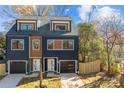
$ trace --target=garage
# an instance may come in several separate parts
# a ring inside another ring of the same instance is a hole
[[[75,61],[60,61],[60,73],[75,73]]]
[[[14,61],[10,62],[10,72],[11,74],[18,73],[26,73],[26,62],[22,61]]]

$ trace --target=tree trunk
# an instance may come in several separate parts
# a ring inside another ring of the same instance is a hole
[[[110,57],[109,52],[107,57],[109,58],[107,58],[108,62],[108,75],[110,75],[111,70],[110,66],[111,68],[110,61]]]
[[[40,85],[40,89],[42,86],[42,82],[43,78],[42,71],[42,63],[40,61],[40,72],[39,73],[40,83],[39,87]]]
[[[82,54],[82,62],[85,62],[85,54]]]

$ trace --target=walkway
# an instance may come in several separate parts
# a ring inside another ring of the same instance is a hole
[[[19,82],[24,76],[24,74],[12,74],[8,75],[1,80],[0,81],[0,88],[15,88],[16,86]]]
[[[61,82],[62,88],[83,88],[83,84],[84,85],[82,81],[78,76],[77,74],[72,73],[68,73],[66,74],[61,74]]]

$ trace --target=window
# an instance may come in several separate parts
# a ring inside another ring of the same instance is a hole
[[[34,50],[40,50],[40,40],[38,39],[34,39],[32,42],[33,51]]]
[[[12,39],[11,42],[11,50],[24,50],[24,40],[22,39]]]
[[[21,30],[33,30],[33,24],[21,23]]]
[[[50,27],[51,25],[50,30],[53,31],[60,31],[67,32],[65,31],[70,32],[71,32],[71,20],[51,20],[51,24]]]
[[[74,40],[66,39],[62,40],[62,39],[57,40],[59,39],[55,40],[48,40],[47,43],[47,49],[50,50],[74,50]]]
[[[53,40],[49,40],[48,39],[47,44],[48,49],[53,49]]]
[[[73,49],[74,48],[74,44],[73,40],[63,40],[63,49]]]
[[[65,24],[55,24],[55,30],[58,31],[66,31],[67,29],[67,25]]]

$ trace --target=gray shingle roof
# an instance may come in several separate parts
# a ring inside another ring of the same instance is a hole
[[[35,16],[23,16],[18,19],[32,19],[37,20],[37,25],[39,26],[37,31],[17,31],[17,25],[15,21],[15,23],[12,27],[7,34],[8,35],[30,35],[28,34],[32,35],[36,35],[51,36],[59,36],[74,35],[78,35],[76,28],[72,22],[71,26],[72,24],[71,28],[71,32],[65,32],[55,31],[57,32],[53,31],[50,31],[50,20],[70,20],[71,22],[71,18],[69,17],[49,17],[47,16],[43,17],[37,16],[39,17]]]

